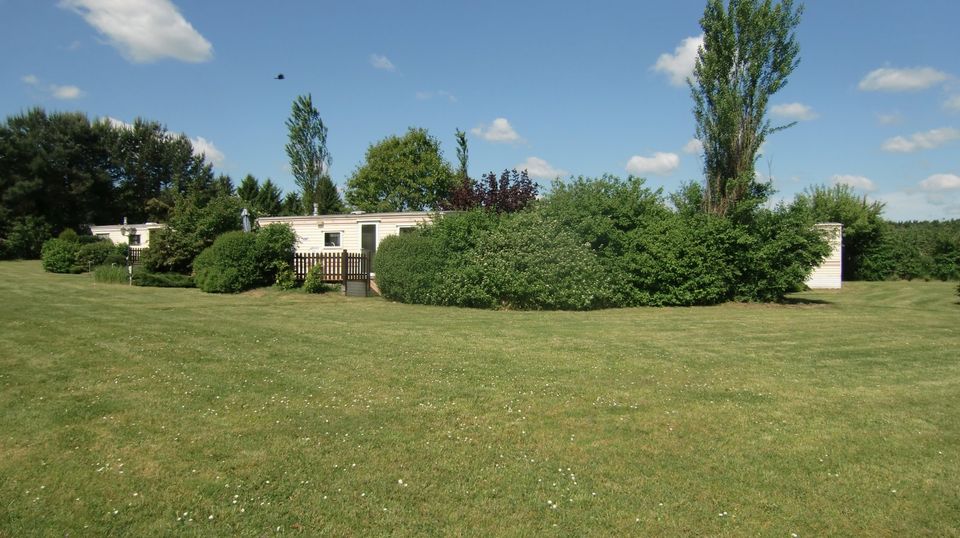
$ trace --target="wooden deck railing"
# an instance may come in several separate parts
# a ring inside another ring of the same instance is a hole
[[[322,267],[323,281],[335,283],[345,283],[349,281],[370,281],[370,256],[366,253],[351,253],[344,250],[340,252],[304,253],[295,253],[293,257],[293,270],[298,281],[303,281],[311,269],[318,265]]]

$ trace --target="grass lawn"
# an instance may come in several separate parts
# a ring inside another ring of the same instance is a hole
[[[614,310],[583,313],[482,311],[400,305],[383,301],[265,290],[232,296],[207,295],[196,290],[150,289],[94,283],[89,275],[45,275],[37,262],[2,262],[0,277],[0,536],[208,535],[569,535],[960,536],[960,311],[953,283],[847,283],[842,291],[800,293],[793,304]]]

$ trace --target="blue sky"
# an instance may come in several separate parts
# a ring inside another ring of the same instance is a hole
[[[455,161],[455,128],[468,131],[471,175],[524,166],[545,186],[556,175],[638,174],[669,192],[685,181],[702,179],[689,93],[682,82],[692,65],[704,2],[566,1],[457,2],[448,0],[407,2],[113,0],[0,0],[0,18],[8,23],[0,37],[0,111],[6,118],[35,106],[130,122],[137,117],[156,120],[194,140],[218,169],[238,180],[248,173],[277,182],[286,191],[295,188],[284,149],[288,134],[284,124],[296,95],[310,93],[328,128],[333,180],[343,186],[371,143],[414,126],[425,127],[441,141],[447,159]],[[757,169],[772,177],[780,198],[790,198],[810,185],[844,182],[887,204],[886,215],[894,220],[960,218],[960,39],[957,33],[960,5],[956,0],[923,0],[919,2],[809,0],[798,32],[802,60],[786,88],[772,98],[771,118],[775,123],[799,120],[798,125],[769,138]]]

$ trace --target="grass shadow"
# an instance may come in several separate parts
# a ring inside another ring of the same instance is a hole
[[[789,305],[830,305],[834,304],[833,302],[821,299],[816,299],[801,297],[784,297],[780,303],[780,304]]]

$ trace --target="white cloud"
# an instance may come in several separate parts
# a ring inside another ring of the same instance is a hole
[[[832,177],[832,183],[835,185],[843,184],[869,192],[875,191],[876,187],[875,183],[867,177],[855,175],[843,175],[839,174]]]
[[[61,0],[59,5],[81,15],[87,23],[108,38],[109,42],[127,59],[136,63],[146,63],[168,58],[194,63],[205,62],[213,58],[212,46],[180,13],[176,6],[169,0]]]
[[[958,191],[931,191],[923,192],[915,191],[899,191],[880,195],[876,198],[885,204],[884,211],[884,217],[892,221],[950,219],[960,217],[960,198],[956,195]]]
[[[813,120],[819,116],[810,106],[796,102],[791,103],[776,105],[771,108],[771,114],[783,118],[800,121],[804,121]]]
[[[395,66],[385,55],[371,54],[369,58],[370,63],[374,68],[387,71],[392,72],[396,70]]]
[[[877,114],[877,121],[882,125],[895,125],[901,123],[903,120],[903,115],[899,112],[895,112],[888,114]]]
[[[902,69],[890,68],[880,68],[869,73],[859,84],[859,89],[865,91],[886,91],[891,92],[924,90],[946,80],[950,77],[945,73],[928,67]]]
[[[554,179],[558,177],[567,176],[568,171],[556,168],[543,159],[532,156],[526,159],[523,163],[518,164],[515,168],[518,170],[527,170],[529,176],[534,178],[545,179]]]
[[[923,190],[930,191],[936,191],[960,189],[960,176],[953,174],[935,174],[930,176],[926,179],[920,182],[920,185]]]
[[[225,160],[225,156],[223,152],[216,148],[214,144],[202,137],[190,138],[194,155],[204,155],[207,161],[218,167],[222,166]]]
[[[105,116],[96,120],[103,123],[107,123],[113,127],[119,129],[124,129],[128,130],[133,129],[133,124],[127,123],[123,121],[109,116]]]
[[[50,90],[51,93],[55,98],[63,100],[73,100],[81,97],[85,94],[80,88],[70,85],[65,86],[51,85]]]
[[[696,138],[692,138],[685,144],[683,148],[683,152],[689,154],[699,154],[703,152],[703,144],[700,140]]]
[[[452,103],[457,102],[457,98],[452,94],[446,91],[442,90],[436,91],[419,91],[415,93],[417,100],[430,100],[435,98],[444,99]]]
[[[945,109],[954,112],[960,112],[960,94],[956,94],[958,95],[953,95],[947,98],[943,105]]]
[[[943,145],[953,140],[960,139],[960,130],[952,128],[940,128],[924,132],[911,134],[909,138],[899,136],[886,140],[882,146],[882,150],[890,152],[907,153],[925,149],[933,149]]]
[[[22,82],[39,90],[45,94],[57,99],[64,100],[70,100],[77,99],[86,95],[79,87],[72,85],[58,85],[54,84],[46,85],[41,84],[41,80],[36,76],[31,73],[20,78]]]
[[[471,133],[489,142],[510,143],[520,142],[522,139],[510,124],[506,118],[496,118],[489,126],[482,124],[479,126],[471,129]]]
[[[673,153],[656,152],[651,157],[637,156],[631,157],[626,165],[626,169],[629,173],[639,175],[651,174],[656,175],[668,175],[678,168],[680,160],[678,155]]]
[[[652,68],[655,71],[666,74],[669,78],[671,84],[675,86],[686,86],[688,78],[692,78],[699,49],[704,44],[704,35],[685,38],[675,49],[673,54],[667,53],[661,54]]]

